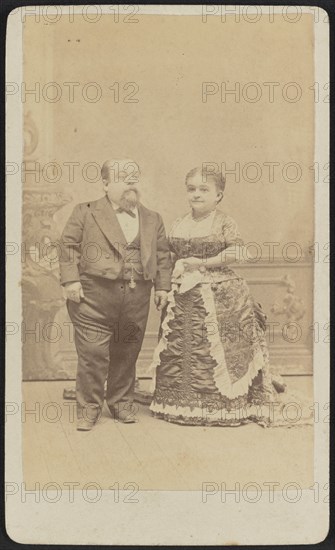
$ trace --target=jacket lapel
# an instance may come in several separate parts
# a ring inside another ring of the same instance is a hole
[[[152,212],[147,209],[140,203],[138,207],[139,215],[139,223],[141,250],[141,257],[142,265],[146,264],[152,253],[152,244],[153,230],[155,219],[155,217]]]
[[[126,240],[113,208],[107,197],[105,197],[98,201],[94,210],[92,208],[92,215],[100,229],[112,246],[119,252],[123,258],[125,254],[125,250]]]

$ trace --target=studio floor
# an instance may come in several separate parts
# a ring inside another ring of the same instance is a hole
[[[75,402],[63,400],[63,389],[75,386],[73,381],[23,382],[23,405],[27,411],[34,409],[36,414],[22,414],[23,470],[27,489],[53,482],[63,487],[65,483],[77,483],[76,488],[93,482],[103,489],[116,487],[130,489],[132,483],[137,490],[201,490],[204,483],[226,484],[224,488],[233,489],[251,482],[262,484],[270,482],[279,483],[281,487],[290,482],[298,483],[302,488],[313,485],[313,426],[265,429],[254,424],[249,424],[235,428],[182,426],[169,423],[153,418],[147,406],[138,405],[138,424],[123,424],[114,420],[105,409],[98,424],[89,432],[77,432],[75,420]],[[312,378],[289,378],[290,384],[312,395]]]

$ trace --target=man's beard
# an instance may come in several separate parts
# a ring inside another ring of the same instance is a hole
[[[139,193],[137,189],[129,189],[131,190],[126,190],[123,194],[120,200],[120,207],[125,210],[133,209],[134,207],[138,205],[139,199]]]

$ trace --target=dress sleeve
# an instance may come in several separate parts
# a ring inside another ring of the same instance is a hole
[[[170,230],[168,234],[168,239],[172,238],[174,235],[175,228],[178,226],[182,219],[182,217],[179,217],[175,219],[172,224]]]
[[[226,247],[235,245],[242,246],[244,245],[243,239],[242,239],[236,223],[234,219],[229,216],[226,216],[222,227],[223,235],[225,241]]]

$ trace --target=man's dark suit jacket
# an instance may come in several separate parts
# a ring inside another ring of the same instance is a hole
[[[84,273],[114,280],[121,277],[124,263],[127,259],[126,241],[113,208],[107,196],[92,202],[79,204],[74,209],[63,231],[60,245],[61,249],[60,264],[61,284],[80,280],[80,275]],[[138,207],[139,216],[141,259],[144,280],[153,280],[156,290],[171,290],[171,262],[169,248],[161,216],[157,213],[146,208],[141,203]]]

